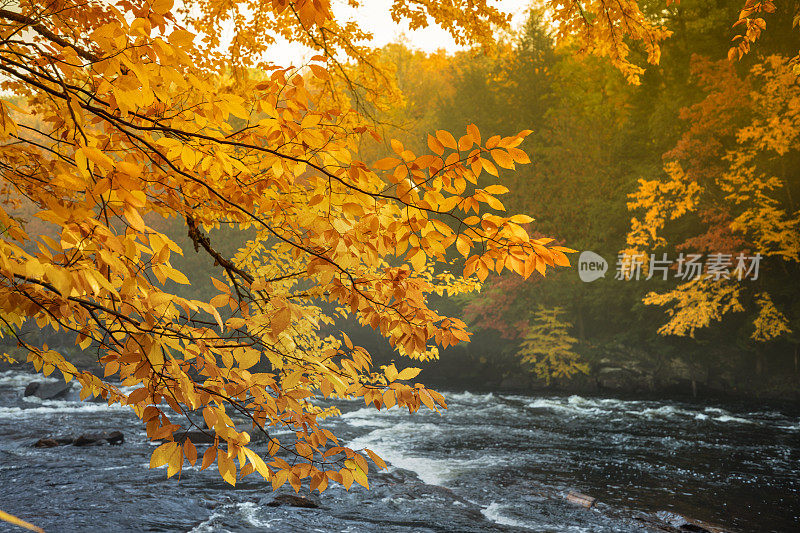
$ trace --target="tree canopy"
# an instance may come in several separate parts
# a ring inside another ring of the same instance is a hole
[[[470,291],[492,271],[508,270],[524,276],[568,263],[564,249],[546,238],[532,238],[522,226],[532,220],[525,215],[501,216],[503,185],[475,186],[479,176],[529,162],[518,146],[529,132],[484,137],[473,125],[457,136],[442,130],[428,136],[425,150],[415,153],[392,139],[393,156],[368,164],[353,157],[360,136],[375,134],[369,123],[332,94],[349,70],[337,67],[336,49],[346,49],[362,35],[354,28],[336,25],[327,2],[188,2],[176,8],[171,0],[103,2],[60,0],[49,3],[21,2],[15,9],[0,9],[3,88],[16,97],[0,100],[1,239],[0,244],[0,318],[14,336],[25,321],[75,334],[80,348],[97,350],[105,378],[78,369],[59,351],[16,336],[37,370],[80,382],[82,398],[93,396],[127,405],[141,418],[151,439],[164,441],[152,454],[151,467],[167,465],[169,477],[200,460],[204,469],[215,462],[225,482],[257,471],[276,488],[285,483],[323,491],[330,482],[367,485],[368,457],[381,467],[384,463],[370,450],[348,450],[320,423],[329,412],[309,400],[316,397],[360,398],[378,408],[444,408],[443,396],[413,381],[418,368],[372,367],[370,355],[343,335],[323,335],[320,330],[337,314],[352,316],[384,335],[399,354],[416,360],[436,357],[436,348],[469,339],[463,321],[441,315],[427,305],[428,294]],[[433,2],[396,2],[392,12],[419,26],[429,15],[460,39],[483,42],[500,14],[482,2],[445,9]],[[276,33],[314,45],[324,54],[297,68],[266,64],[257,58]],[[178,286],[191,283],[187,273],[172,266],[176,256],[199,253],[214,265],[213,294],[208,298],[186,297]],[[247,233],[247,242],[232,255],[222,254],[212,230],[227,226]],[[196,447],[181,435],[193,427],[212,435],[214,443],[199,459]],[[161,229],[166,224],[183,226],[192,247],[181,247]],[[225,20],[237,29],[230,47],[219,46]],[[275,427],[292,429],[295,439],[279,439],[270,433]],[[261,456],[252,449],[256,438],[266,443]]]

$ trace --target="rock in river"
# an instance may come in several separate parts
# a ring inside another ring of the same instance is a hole
[[[318,508],[320,504],[307,497],[300,496],[295,494],[278,494],[271,497],[264,498],[261,503],[264,505],[272,507],[286,506],[304,508]]]
[[[70,394],[72,390],[72,383],[55,382],[57,383],[39,382],[30,382],[26,387],[23,394],[24,397],[34,396],[44,400],[66,399]]]
[[[121,445],[124,441],[124,435],[119,431],[113,431],[109,433],[95,434],[84,434],[77,437],[66,437],[52,438],[54,437],[43,438],[34,443],[32,447],[41,448],[49,448],[64,445],[72,445],[81,447],[90,446],[98,446],[106,444],[115,445]]]

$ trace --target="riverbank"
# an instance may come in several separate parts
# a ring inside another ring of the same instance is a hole
[[[670,356],[620,349],[612,353],[606,352],[584,359],[589,368],[588,374],[577,374],[568,379],[554,378],[547,383],[519,365],[518,359],[512,354],[496,354],[491,357],[483,357],[470,346],[444,351],[438,361],[420,364],[424,368],[419,379],[430,386],[448,389],[464,389],[487,392],[492,391],[521,394],[555,394],[606,395],[624,397],[714,400],[723,401],[758,401],[767,400],[800,404],[800,373],[792,371],[757,374],[751,369],[721,362],[711,366],[688,362],[686,356]],[[375,362],[380,365],[384,360],[378,355]]]

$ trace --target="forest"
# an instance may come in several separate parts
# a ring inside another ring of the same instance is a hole
[[[489,56],[479,51],[450,54],[415,52],[402,44],[386,46],[381,55],[395,70],[403,99],[379,116],[405,144],[422,143],[427,131],[461,131],[473,121],[481,131],[508,132],[531,129],[523,148],[533,163],[511,171],[499,169],[500,182],[511,191],[502,198],[506,210],[532,215],[535,231],[574,249],[596,252],[608,262],[606,277],[587,283],[577,273],[577,254],[571,258],[572,266],[545,278],[490,275],[480,292],[444,299],[438,304],[465,316],[473,336],[470,343],[443,351],[441,360],[426,367],[423,376],[442,384],[536,389],[546,387],[574,390],[661,391],[797,397],[799,370],[798,246],[800,237],[798,213],[798,97],[795,56],[799,46],[795,3],[780,3],[755,51],[732,63],[728,58],[733,32],[728,21],[737,19],[740,6],[732,2],[682,1],[665,10],[659,1],[643,5],[663,14],[667,28],[676,28],[676,35],[662,43],[660,64],[648,67],[637,84],[628,83],[623,73],[602,59],[577,55],[577,45],[557,46],[541,11],[533,10],[520,35],[508,35]],[[620,260],[638,255],[643,259],[640,277],[620,276]],[[699,255],[700,281],[679,271],[677,258]],[[669,260],[669,270],[647,279],[650,256]],[[724,278],[706,274],[715,254],[726,264]],[[541,345],[556,339],[560,347],[532,353],[525,343]],[[742,272],[736,271],[738,254],[750,259]],[[755,276],[751,262],[756,253],[761,255]],[[647,52],[634,46],[632,53],[644,57]]]

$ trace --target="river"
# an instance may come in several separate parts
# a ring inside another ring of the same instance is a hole
[[[188,532],[293,531],[347,532],[494,531],[587,532],[670,531],[666,524],[676,513],[722,526],[728,531],[799,531],[800,517],[800,409],[796,405],[725,401],[688,401],[569,396],[528,396],[493,393],[447,392],[449,408],[441,414],[425,411],[412,415],[395,409],[379,412],[352,402],[339,402],[344,415],[330,420],[330,428],[353,448],[370,447],[391,464],[389,470],[371,477],[371,491],[354,485],[348,493],[338,486],[312,498],[319,508],[269,507],[272,495],[258,475],[249,476],[231,489],[213,471],[187,467],[179,478],[166,479],[165,470],[147,468],[152,447],[137,420],[128,410],[99,403],[21,397],[26,384],[40,378],[15,371],[0,372],[0,508],[35,523],[50,532],[184,531]],[[122,446],[33,448],[32,443],[41,437],[121,430],[127,439]],[[590,510],[564,499],[573,490],[598,499]]]

